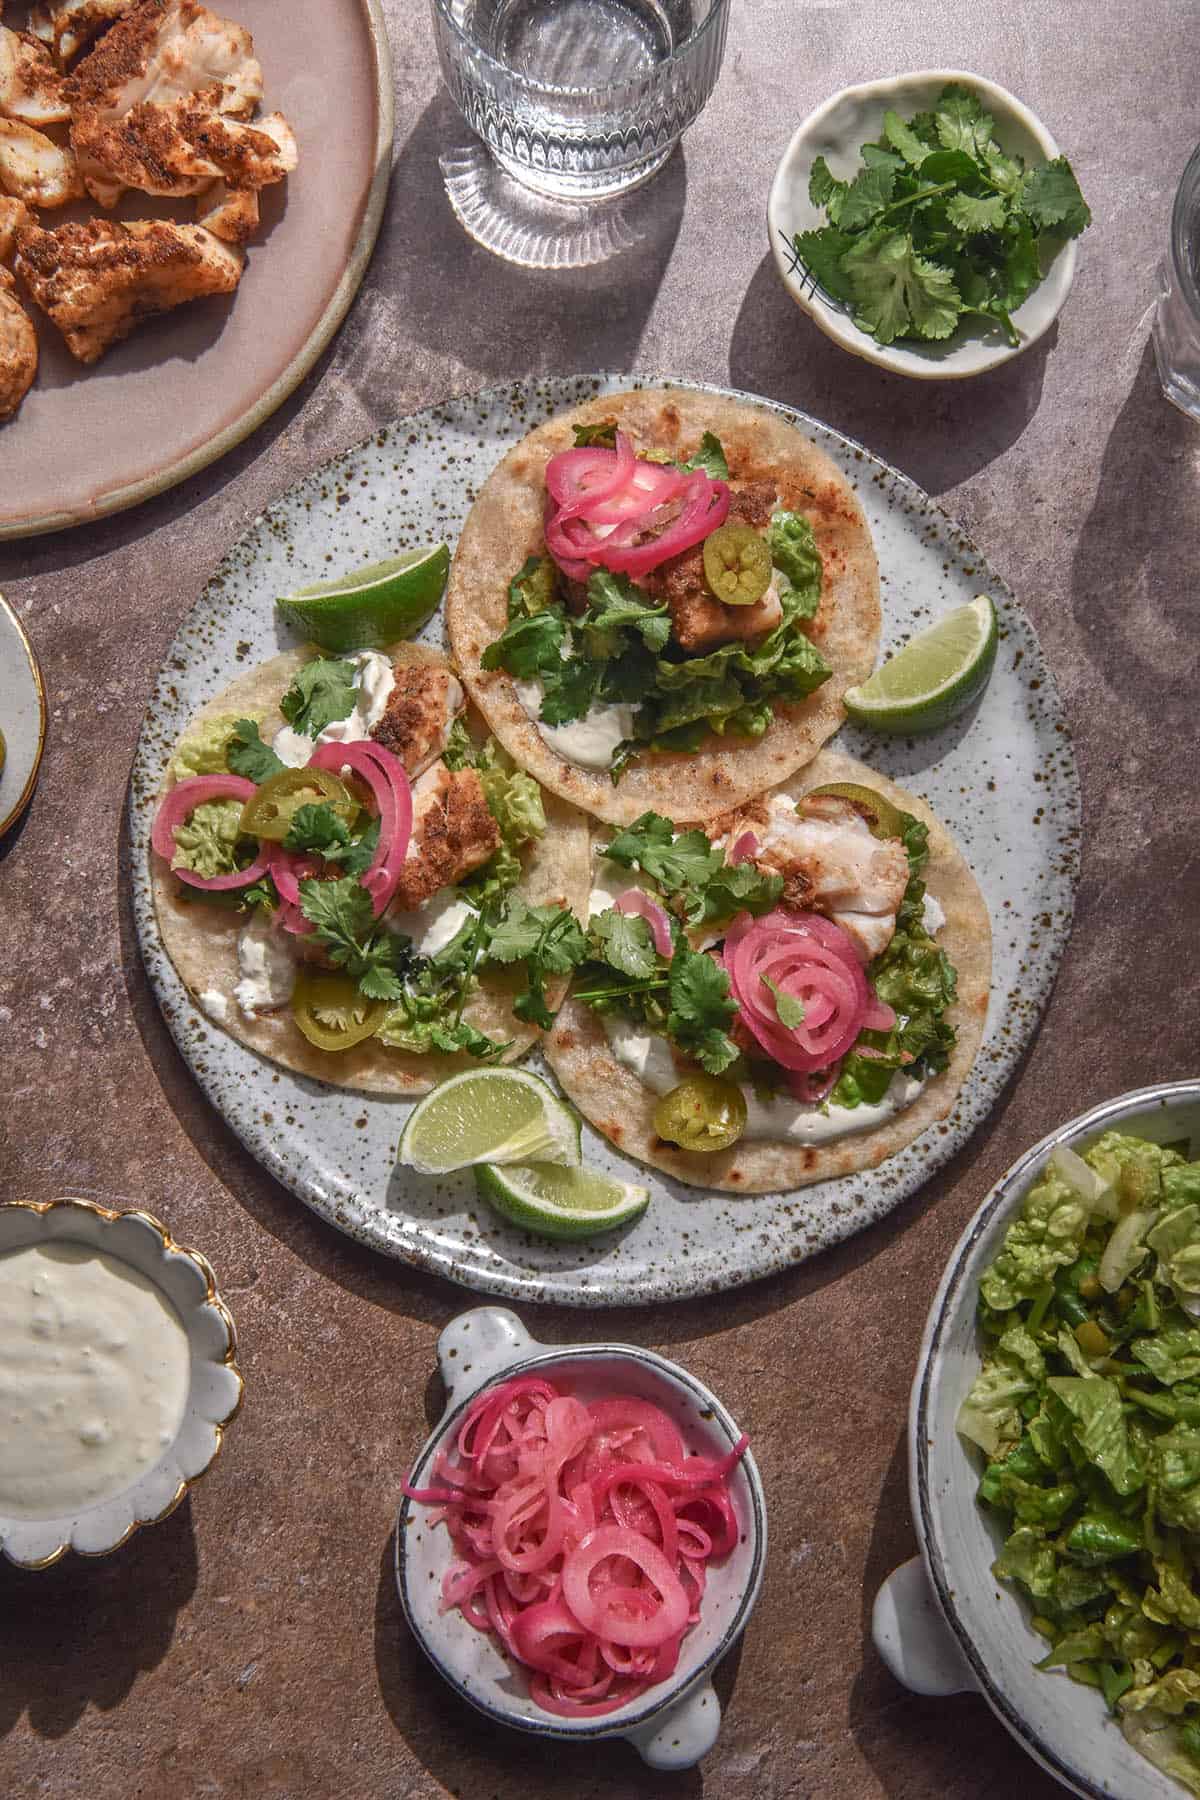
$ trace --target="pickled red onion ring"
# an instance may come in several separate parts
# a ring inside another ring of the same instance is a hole
[[[441,1610],[456,1608],[473,1628],[494,1633],[509,1655],[529,1671],[531,1698],[546,1711],[572,1717],[600,1716],[625,1705],[674,1672],[684,1634],[699,1617],[708,1559],[728,1553],[738,1539],[738,1520],[725,1483],[747,1446],[743,1437],[722,1458],[688,1457],[679,1429],[661,1409],[634,1396],[613,1396],[586,1404],[534,1375],[512,1380],[475,1396],[448,1446],[435,1453],[425,1485],[404,1484],[408,1499],[440,1508],[455,1551],[441,1581]]]
[[[400,879],[411,835],[413,813],[411,786],[403,763],[384,747],[368,739],[347,743],[331,742],[318,747],[309,761],[309,767],[325,768],[337,773],[348,767],[366,782],[375,800],[380,820],[379,842],[371,863],[360,881],[371,897],[374,914],[379,918],[393,897]]]
[[[152,826],[151,841],[153,850],[170,865],[178,849],[173,833],[201,805],[220,800],[248,801],[256,792],[255,784],[247,778],[231,774],[214,774],[186,778],[176,783],[162,800]],[[267,847],[260,847],[260,852],[246,868],[215,877],[204,877],[189,869],[173,868],[175,876],[187,885],[208,891],[231,891],[250,885],[266,873],[268,864]]]
[[[754,832],[749,830],[740,834],[729,850],[727,860],[731,866],[737,866],[744,861],[756,857],[759,849],[759,839]]]
[[[778,908],[758,920],[739,914],[726,935],[722,958],[743,1025],[772,1059],[785,1069],[806,1074],[827,1070],[847,1053],[863,1029],[889,1029],[896,1015],[871,992],[851,938],[839,926],[818,914]],[[779,991],[803,1002],[806,1016],[800,1024],[789,1028],[780,1022],[768,981]]]
[[[615,433],[615,451],[602,446],[577,447],[552,457],[546,466],[545,477],[548,493],[555,503],[560,519],[566,519],[586,511],[594,517],[593,509],[627,486],[634,471],[634,453],[631,442],[624,432]]]
[[[673,945],[669,921],[665,909],[641,888],[629,888],[614,901],[615,910],[630,916],[636,915],[644,919],[649,926],[656,951],[662,957],[670,959],[673,953]]]

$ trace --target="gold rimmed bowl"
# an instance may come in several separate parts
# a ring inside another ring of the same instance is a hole
[[[19,1567],[48,1568],[70,1549],[89,1556],[103,1555],[124,1543],[139,1526],[164,1519],[212,1464],[221,1449],[224,1433],[240,1406],[244,1384],[236,1361],[236,1335],[233,1321],[219,1295],[213,1271],[203,1256],[174,1242],[167,1228],[144,1210],[116,1211],[76,1197],[41,1203],[14,1201],[0,1203],[0,1259],[30,1247],[72,1247],[114,1260],[149,1282],[183,1329],[187,1355],[186,1396],[178,1425],[155,1459],[118,1491],[105,1493],[91,1503],[53,1510],[50,1502],[18,1508],[0,1498],[0,1551]]]

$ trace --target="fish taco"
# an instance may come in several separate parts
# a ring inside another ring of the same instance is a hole
[[[950,1113],[978,1051],[986,1015],[991,969],[990,925],[982,894],[961,853],[925,803],[848,756],[826,751],[788,781],[703,828],[685,828],[652,811],[617,833],[594,827],[597,845],[586,954],[544,1051],[569,1099],[620,1150],[698,1187],[737,1192],[785,1191],[875,1166]]]
[[[472,1061],[513,1060],[548,1027],[581,935],[576,917],[587,895],[587,821],[513,765],[468,706],[464,691],[441,653],[407,643],[339,658],[287,651],[237,678],[192,720],[174,752],[152,829],[152,884],[162,944],[196,1004],[231,1036],[287,1068],[339,1085],[380,1093],[420,1094]]]
[[[628,823],[648,809],[693,822],[711,819],[776,784],[812,758],[845,716],[841,696],[873,668],[880,632],[879,572],[869,529],[852,485],[823,451],[768,407],[717,394],[675,389],[646,389],[598,398],[534,430],[504,458],[485,483],[460,537],[447,592],[447,618],[456,665],[499,742],[545,786],[607,822]]]

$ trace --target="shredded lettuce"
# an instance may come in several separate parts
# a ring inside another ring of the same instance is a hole
[[[1133,1745],[1200,1797],[1200,1328],[1182,1307],[1200,1234],[1200,1161],[1187,1162],[1180,1150],[1110,1131],[1083,1153],[1084,1164],[1103,1179],[1086,1194],[1066,1179],[1060,1161],[1046,1164],[980,1284],[980,1325],[989,1349],[960,1410],[957,1429],[989,1458],[979,1481],[979,1501],[1006,1524],[1007,1536],[993,1569],[998,1578],[1024,1588],[1049,1647],[1038,1667],[1059,1669],[1099,1690]],[[1116,1189],[1117,1217],[1105,1203]]]

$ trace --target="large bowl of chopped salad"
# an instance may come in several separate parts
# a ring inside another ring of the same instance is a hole
[[[1028,1149],[994,1188],[958,1242],[929,1315],[910,1407],[910,1484],[923,1562],[895,1572],[875,1604],[874,1640],[897,1676],[924,1693],[977,1688],[1025,1748],[1064,1784],[1080,1795],[1138,1800],[1200,1790],[1200,1083],[1199,1079],[1140,1090],[1095,1107]]]

